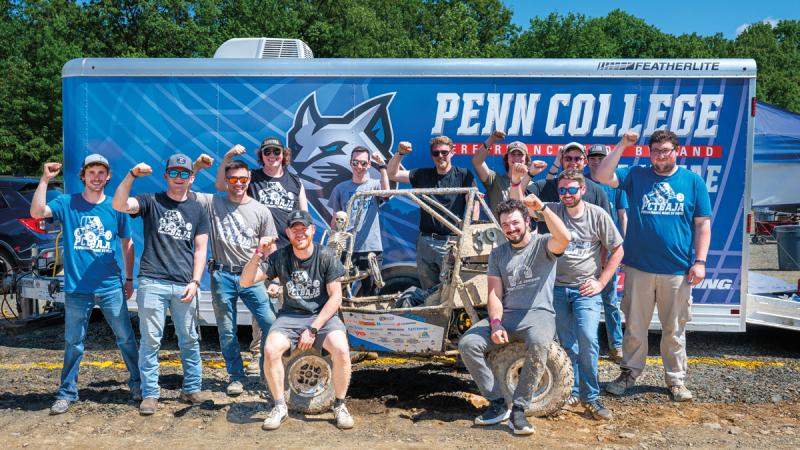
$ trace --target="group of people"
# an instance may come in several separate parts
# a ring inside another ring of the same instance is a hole
[[[253,316],[255,349],[262,354],[260,367],[274,401],[262,428],[276,430],[289,416],[284,397],[283,355],[292,348],[325,350],[332,356],[335,424],[344,429],[354,426],[345,402],[351,369],[346,329],[337,315],[341,303],[344,268],[337,252],[314,243],[315,225],[308,211],[303,183],[287,169],[292,153],[278,138],[266,138],[256,152],[261,168],[252,169],[236,158],[246,150],[238,144],[226,153],[216,175],[217,195],[190,191],[196,172],[211,167],[214,161],[205,154],[193,161],[185,154],[171,155],[164,168],[167,191],[129,196],[134,181],[154,171],[143,162],[131,168],[110,200],[103,191],[111,176],[109,162],[99,154],[87,155],[81,171],[84,192],[44,201],[48,182],[59,173],[60,164],[47,162],[30,210],[34,218],[54,217],[62,222],[65,245],[65,351],[61,382],[51,414],[64,413],[78,397],[77,379],[89,314],[97,304],[112,327],[130,375],[129,388],[143,415],[155,414],[158,404],[158,355],[168,308],[175,325],[184,373],[180,400],[195,404],[210,399],[203,390],[196,312],[199,282],[207,266],[210,273],[212,300],[229,381],[226,391],[231,396],[242,394],[245,369],[236,334],[236,301],[241,299]],[[685,324],[689,320],[690,288],[702,280],[710,238],[710,203],[704,182],[694,173],[676,165],[678,142],[674,132],[659,130],[649,137],[651,167],[617,168],[623,150],[639,141],[636,132],[626,132],[612,152],[604,145],[565,144],[544,180],[530,181],[548,167],[543,161],[532,161],[525,143],[511,141],[503,158],[505,174],[491,170],[485,161],[506,134],[496,130],[472,157],[472,164],[507,242],[491,250],[488,266],[488,318],[473,325],[459,341],[460,355],[490,407],[474,420],[478,426],[506,421],[516,435],[534,432],[524,412],[542,375],[552,340],[556,335],[571,359],[576,379],[567,405],[582,405],[594,419],[611,419],[612,413],[601,403],[597,372],[600,316],[604,314],[610,354],[623,368],[618,378],[605,387],[610,394],[623,395],[645,368],[648,329],[655,307],[662,327],[661,349],[667,386],[676,402],[692,399],[686,386]],[[429,142],[433,167],[405,170],[400,163],[413,149],[410,142],[401,142],[389,161],[361,146],[351,150],[352,179],[335,186],[328,204],[334,213],[345,210],[356,191],[388,189],[390,180],[416,188],[476,187],[472,171],[452,165],[453,141],[440,135]],[[416,255],[420,285],[427,289],[438,285],[444,255],[455,234],[427,212],[421,209]],[[361,220],[349,222],[354,241],[353,265],[365,270],[370,252],[381,258],[379,197],[362,197]],[[486,361],[488,352],[515,339],[524,342],[528,353],[510,406]],[[132,296],[134,252],[129,217],[143,218],[145,247],[139,262],[137,301],[141,339],[138,348],[124,300]],[[479,217],[478,203],[469,213],[464,195],[432,196],[456,215]],[[616,285],[619,265],[625,269],[625,295],[620,305],[627,321],[623,337]],[[365,279],[361,293],[378,294],[378,288]],[[283,293],[280,310],[273,301],[280,287]],[[124,280],[116,256],[124,259]],[[376,180],[369,175],[373,167],[380,173]],[[213,255],[207,261],[208,242]]]

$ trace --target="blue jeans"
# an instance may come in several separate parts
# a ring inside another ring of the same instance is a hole
[[[141,339],[139,358],[143,398],[158,398],[161,392],[158,384],[159,372],[159,363],[158,356],[164,331],[167,308],[170,312],[178,340],[182,365],[184,373],[182,391],[187,394],[200,392],[202,384],[202,366],[196,317],[197,299],[185,303],[180,301],[185,284],[177,284],[169,281],[146,278],[140,278],[137,294],[137,300]]]
[[[597,371],[599,352],[598,328],[602,311],[602,302],[600,294],[590,297],[581,296],[577,288],[555,286],[554,291],[554,307],[556,314],[556,331],[560,341],[570,358],[575,376],[572,394],[578,397],[583,402],[590,402],[596,400],[600,394]]]
[[[449,238],[445,237],[441,238],[420,234],[417,239],[416,248],[417,252],[416,256],[417,272],[421,287],[424,289],[428,289],[441,283],[440,277],[443,260],[447,252],[447,246],[449,241],[457,238],[453,237]]]
[[[239,283],[240,275],[220,270],[214,270],[211,275],[211,290],[213,307],[218,329],[221,350],[231,382],[246,378],[237,335],[237,300],[241,299],[245,305],[255,318],[265,337],[268,333],[271,325],[275,319],[275,314],[264,284],[259,283],[249,288],[242,288]]]
[[[65,341],[64,362],[61,374],[61,383],[56,395],[57,398],[72,401],[78,400],[77,381],[80,365],[84,352],[84,342],[90,316],[94,306],[98,306],[115,335],[117,344],[130,375],[128,383],[129,389],[133,390],[140,387],[140,379],[138,363],[137,344],[128,312],[122,288],[105,293],[99,294],[85,294],[69,293],[65,294]]]
[[[618,276],[616,273],[613,278],[609,282],[601,293],[603,305],[605,324],[609,348],[622,348],[623,335],[622,328],[622,322],[619,298],[617,294],[617,286]]]

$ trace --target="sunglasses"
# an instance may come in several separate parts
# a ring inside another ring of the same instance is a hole
[[[568,195],[566,194],[574,195],[578,193],[580,189],[579,187],[573,187],[563,188],[563,187],[558,189],[560,195]]]
[[[246,184],[248,182],[249,178],[250,177],[244,176],[235,177],[237,176],[230,176],[232,177],[227,177],[226,179],[229,184],[235,184],[238,182],[242,184]]]
[[[355,160],[351,161],[351,166],[356,167],[367,167],[371,164],[367,161],[362,161]]]
[[[442,157],[446,156],[450,153],[449,149],[448,151],[431,151],[431,155],[434,157]]]
[[[267,149],[262,149],[262,155],[266,156],[270,154],[270,153],[275,156],[278,156],[282,154],[283,150],[278,148],[265,148]]]
[[[167,173],[169,177],[175,179],[173,178],[189,179],[193,172],[187,171],[173,170],[169,170]]]
[[[581,156],[575,157],[567,156],[563,156],[562,158],[564,162],[580,162],[585,158]]]

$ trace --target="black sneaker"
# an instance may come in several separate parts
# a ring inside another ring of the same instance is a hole
[[[523,409],[517,406],[514,406],[511,411],[510,419],[508,423],[509,427],[515,435],[529,435],[534,433],[534,427],[528,420]]]
[[[487,409],[479,416],[474,419],[474,424],[482,426],[493,425],[504,421],[509,418],[510,412],[503,397],[499,399],[491,400]]]

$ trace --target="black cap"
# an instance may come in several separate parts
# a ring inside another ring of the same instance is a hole
[[[272,148],[283,149],[283,144],[281,140],[277,137],[266,137],[262,142],[258,150],[260,151],[266,149]]]
[[[586,156],[607,156],[609,153],[608,149],[605,145],[601,144],[593,144],[588,150],[588,155]]]
[[[296,210],[291,212],[287,223],[287,227],[291,227],[297,223],[301,223],[305,226],[313,225],[313,220],[309,212],[302,210]]]

